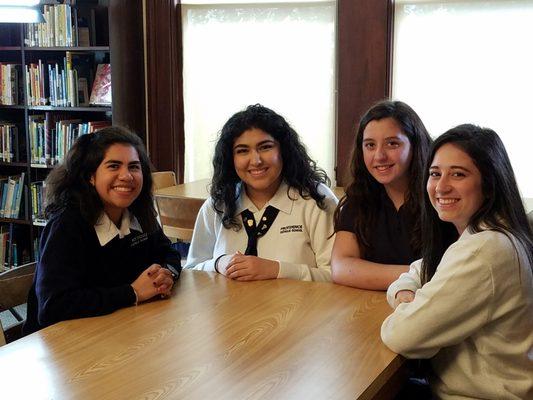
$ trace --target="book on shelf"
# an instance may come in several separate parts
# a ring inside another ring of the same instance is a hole
[[[14,63],[0,62],[0,105],[18,105],[19,101],[22,97],[22,80],[20,79],[21,65]]]
[[[29,239],[24,231],[23,227],[12,224],[0,226],[0,272],[10,270],[27,263],[30,261],[30,253],[35,251],[33,242]]]
[[[34,166],[51,166],[62,162],[68,151],[80,135],[92,133],[99,129],[111,125],[110,121],[87,121],[85,122],[80,119],[73,119],[67,114],[46,112],[45,114],[31,115],[29,117],[28,126],[30,142],[30,148],[31,158],[30,163]]]
[[[97,68],[95,79],[94,81],[90,99],[90,105],[111,105],[112,101],[111,71],[111,64],[99,64]]]
[[[49,105],[59,107],[75,107],[88,104],[88,83],[93,73],[93,59],[91,54],[75,53],[66,50],[65,55],[62,59],[52,60],[40,60],[25,66],[26,80],[26,88],[28,95],[27,104],[30,106],[40,106]]]
[[[25,172],[20,173],[22,174],[0,178],[1,203],[0,206],[0,217],[16,219],[20,217],[21,204],[24,188],[24,184]]]
[[[70,47],[78,45],[76,26],[77,26],[77,10],[69,4],[57,4],[53,5],[43,5],[43,15],[45,22],[41,23],[34,23],[26,24],[26,29],[24,42],[27,47]]]
[[[32,220],[35,225],[44,225],[46,222],[44,211],[44,201],[46,193],[46,186],[44,181],[38,181],[30,183],[30,188],[32,200]]]
[[[0,160],[3,162],[16,162],[20,161],[20,152],[25,150],[19,146],[18,133],[18,128],[15,124],[8,122],[4,122],[0,121]]]
[[[72,47],[77,46],[82,47],[97,46],[97,30],[98,20],[107,18],[107,9],[102,7],[80,8],[75,7],[75,2],[69,1],[64,1],[64,4],[47,4],[43,6],[43,15],[45,23],[31,23],[26,25],[24,43],[28,47]],[[105,26],[100,27],[105,30]]]

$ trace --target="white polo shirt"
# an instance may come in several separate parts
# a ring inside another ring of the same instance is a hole
[[[313,198],[303,199],[296,190],[290,188],[290,199],[287,193],[288,186],[284,181],[273,196],[259,211],[241,188],[237,204],[236,215],[247,209],[252,212],[257,224],[268,205],[272,206],[280,211],[267,233],[259,239],[257,244],[258,256],[262,258],[279,261],[280,267],[278,278],[286,278],[310,281],[331,281],[331,255],[334,238],[333,234],[333,216],[338,201],[334,194],[326,185],[320,184],[318,188],[319,193],[326,196],[324,201],[327,206],[325,210],[320,209]],[[185,268],[210,271],[214,271],[215,260],[220,256],[226,254],[233,254],[239,251],[244,253],[247,245],[247,235],[244,227],[237,231],[224,228],[221,218],[215,211],[212,205],[212,199],[208,199],[201,208],[196,221],[190,249]]]

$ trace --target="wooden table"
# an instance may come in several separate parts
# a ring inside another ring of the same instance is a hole
[[[178,282],[172,298],[123,309],[107,316],[62,322],[0,348],[0,370],[2,398],[11,399],[233,399],[370,399],[403,369],[403,359],[382,345],[379,334],[381,323],[391,310],[386,303],[384,293],[359,290],[326,283],[279,280],[238,283],[213,273],[186,270]]]
[[[185,197],[206,200],[209,196],[209,186],[212,180],[206,179],[191,182],[156,190],[155,195],[169,196],[174,197]],[[334,187],[333,190],[336,196],[340,199],[344,194],[344,187]]]
[[[204,179],[196,181],[160,189],[159,189],[154,192],[155,196],[159,195],[173,197],[183,197],[206,200],[209,196],[209,186],[212,180],[208,179]]]

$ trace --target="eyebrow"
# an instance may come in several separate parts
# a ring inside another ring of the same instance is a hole
[[[111,160],[113,159],[105,161],[105,164],[122,164],[122,161],[118,160]],[[140,160],[136,160],[128,163],[128,165],[137,164],[141,164]]]
[[[449,169],[454,170],[461,170],[467,172],[472,172],[469,169],[461,166],[455,166],[453,165],[449,167]],[[430,166],[429,170],[440,169],[440,167],[435,165],[436,166]]]
[[[273,140],[268,139],[263,141],[262,141],[256,144],[256,147],[264,144],[271,143],[275,144],[276,142]],[[246,148],[250,147],[249,145],[245,144],[238,144],[233,147],[234,149],[243,147]]]
[[[383,139],[385,140],[396,139],[400,140],[400,139],[399,135],[394,135],[396,136],[389,136]],[[363,139],[363,142],[371,141],[375,141],[377,139],[369,138],[365,138],[367,139]]]

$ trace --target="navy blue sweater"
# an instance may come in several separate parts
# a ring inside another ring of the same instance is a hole
[[[104,246],[100,245],[94,227],[89,225],[77,211],[65,210],[51,218],[42,232],[40,244],[41,258],[37,266],[34,284],[29,293],[27,319],[23,332],[27,334],[62,320],[103,315],[135,303],[135,293],[130,285],[150,264],[170,265],[177,273],[181,271],[179,253],[170,247],[170,242],[159,229],[151,233],[141,233],[133,230],[130,234],[121,239],[117,236]]]

